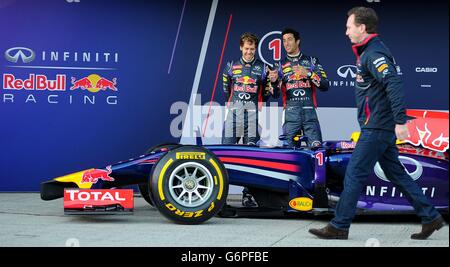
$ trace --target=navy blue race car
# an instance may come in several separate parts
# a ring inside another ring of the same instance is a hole
[[[139,157],[98,169],[90,169],[56,178],[41,184],[41,199],[48,200],[63,197],[65,188],[97,189],[118,188],[131,185],[138,185],[140,192],[147,202],[172,221],[188,224],[199,224],[218,214],[229,217],[237,217],[244,212],[265,212],[276,211],[280,213],[332,213],[342,191],[346,167],[357,142],[357,134],[350,140],[324,142],[322,146],[314,149],[301,146],[302,138],[298,140],[298,146],[294,148],[276,147],[264,147],[237,145],[186,145],[174,144],[158,145]],[[401,161],[408,172],[439,211],[448,214],[449,196],[448,170],[449,166],[448,139],[446,151],[437,151],[426,147],[425,143],[414,145],[410,143],[398,143]],[[390,183],[378,163],[367,180],[358,202],[358,213],[410,213],[415,212],[400,190]],[[229,184],[247,187],[257,203],[257,207],[242,209],[230,207],[226,203]]]

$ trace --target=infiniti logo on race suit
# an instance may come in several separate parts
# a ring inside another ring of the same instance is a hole
[[[343,65],[337,69],[337,73],[340,77],[344,78],[353,78],[353,80],[356,76],[357,69],[355,65]],[[350,77],[349,76],[350,74]]]
[[[404,165],[402,162],[402,164],[409,176],[414,180],[418,180],[421,176],[423,172],[423,167],[417,160],[407,157],[403,156],[399,156],[399,160],[404,162],[408,162],[415,166],[414,170],[410,172]],[[384,181],[389,182],[390,182],[388,178],[386,176],[379,163],[377,162],[374,168],[374,171],[377,177]]]
[[[19,59],[24,63],[28,63],[34,60],[35,58],[35,52],[32,50],[28,48],[24,47],[14,47],[5,51],[5,59],[13,63],[18,63]]]
[[[296,89],[293,93],[293,95],[296,97],[303,96],[307,93],[302,89],[298,89],[297,91]]]
[[[248,93],[239,93],[238,96],[241,100],[249,100],[251,97],[252,96]]]

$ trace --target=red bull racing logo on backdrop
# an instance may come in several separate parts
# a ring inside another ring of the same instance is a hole
[[[116,77],[110,79],[96,74],[92,74],[78,79],[71,76],[71,84],[68,84],[67,78],[65,74],[47,75],[31,73],[24,78],[18,76],[10,73],[5,73],[2,80],[3,84],[2,86],[5,92],[2,96],[1,103],[15,103],[19,102],[30,103],[38,103],[45,102],[49,104],[56,104],[63,103],[72,104],[79,101],[83,104],[95,104],[99,102],[99,97],[103,97],[102,102],[105,101],[107,105],[117,104],[118,98],[116,94],[118,90]],[[101,91],[108,92],[107,94],[102,94],[102,96],[91,95]],[[28,92],[28,94],[15,94],[20,91]],[[51,94],[40,94],[44,91],[53,93]],[[89,93],[83,94],[75,93],[77,91]],[[72,91],[76,94],[71,94]]]
[[[62,74],[58,74],[54,80],[45,75],[37,74],[30,74],[27,78],[23,79],[17,78],[13,74],[5,73],[3,76],[3,89],[8,90],[38,90],[61,91],[66,91],[66,75]]]
[[[438,111],[416,110],[408,110],[407,115],[417,118],[408,122],[409,137],[404,141],[417,146],[422,146],[431,150],[441,152],[446,152],[449,148],[449,117],[448,111]]]
[[[111,75],[111,71],[116,73],[119,61],[119,53],[115,52],[78,51],[59,51],[47,50],[37,51],[29,47],[18,46],[6,49],[4,54],[5,66],[9,71],[3,74],[2,81],[3,94],[0,95],[0,103],[51,104],[73,104],[90,105],[101,104],[114,105],[118,104],[118,88],[116,75]],[[86,70],[102,74],[91,73],[85,74]],[[53,74],[56,69],[58,74]],[[30,70],[28,74],[26,70]]]
[[[116,91],[118,90],[116,86],[117,82],[117,78],[113,78],[112,80],[109,80],[96,74],[92,74],[90,75],[77,80],[75,77],[72,77],[71,80],[72,85],[70,89],[70,90],[74,90],[79,88],[83,90],[87,90],[90,92],[95,93],[100,91],[100,89],[104,91],[110,89],[108,90]]]

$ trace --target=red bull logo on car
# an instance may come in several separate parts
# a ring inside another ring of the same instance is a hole
[[[117,91],[118,90],[116,86],[117,82],[117,78],[113,78],[112,80],[102,77],[96,74],[92,74],[90,75],[77,80],[74,76],[71,80],[72,86],[70,89],[71,90],[79,89],[86,90],[93,93],[99,92],[101,90],[105,91],[105,90],[109,89],[113,91]]]
[[[109,181],[114,181],[114,178],[108,176],[112,173],[111,166],[106,166],[106,170],[98,169],[94,169],[88,170],[84,172],[81,181],[81,183],[94,183],[94,184],[98,182],[98,180]]]
[[[356,142],[347,142],[343,141],[339,143],[338,147],[340,147],[342,149],[354,149],[356,146]]]
[[[409,132],[409,137],[404,141],[417,146],[422,146],[431,150],[441,152],[446,152],[449,148],[449,128],[448,111],[439,111],[417,110],[408,110],[407,115],[415,117],[416,119],[408,121],[407,125]]]

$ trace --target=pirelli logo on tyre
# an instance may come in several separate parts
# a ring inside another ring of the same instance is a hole
[[[206,154],[203,152],[177,152],[176,155],[176,159],[185,160],[183,159],[192,160],[205,160],[206,158]]]
[[[182,211],[176,208],[173,204],[169,203],[168,202],[165,206],[176,215],[187,218],[193,218],[202,216],[203,210],[202,210],[191,212]]]
[[[201,210],[189,212],[187,211],[183,211],[177,208],[171,203],[167,203],[166,202],[165,207],[176,215],[186,218],[193,218],[200,217],[204,215],[204,211],[203,209]],[[209,207],[208,206],[207,212],[211,212],[214,209],[215,205],[213,201]]]

